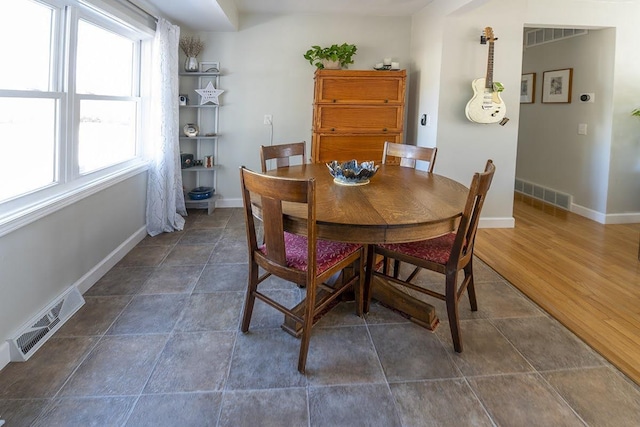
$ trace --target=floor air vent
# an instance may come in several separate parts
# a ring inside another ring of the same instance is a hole
[[[74,286],[59,297],[21,329],[15,338],[9,340],[10,344],[11,361],[27,361],[35,351],[80,308],[84,304],[84,300],[77,288]]]
[[[553,205],[570,211],[572,203],[572,196],[558,191],[525,181],[516,178],[515,183],[515,191],[532,197]]]

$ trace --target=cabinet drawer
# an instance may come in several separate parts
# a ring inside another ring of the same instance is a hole
[[[359,106],[319,105],[316,107],[315,126],[316,131],[323,132],[349,132],[368,131],[377,133],[384,132],[398,132],[402,131],[403,123],[403,106],[389,106],[385,107],[373,106]]]
[[[404,104],[406,72],[405,70],[384,72],[369,70],[317,70],[315,76],[315,93],[314,102],[319,103],[331,103],[374,104],[378,105],[388,103]]]
[[[403,103],[404,85],[402,80],[396,79],[358,79],[335,79],[325,78],[318,82],[316,101],[322,103],[356,103],[360,104],[365,103],[377,104],[392,103]]]
[[[355,134],[348,135],[314,134],[312,142],[312,153],[313,161],[317,163],[325,163],[333,160],[344,161],[355,159],[359,161],[369,161],[373,160],[377,164],[381,163],[384,145],[385,141],[402,143],[402,134]]]

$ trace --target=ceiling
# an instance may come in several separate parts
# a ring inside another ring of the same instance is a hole
[[[238,14],[245,13],[269,13],[274,14],[319,13],[382,16],[408,16],[420,10],[434,0],[180,0],[128,0],[155,16],[162,16],[175,24],[199,31],[237,31]]]

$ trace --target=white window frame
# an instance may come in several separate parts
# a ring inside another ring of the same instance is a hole
[[[55,183],[0,203],[0,236],[7,234],[36,220],[145,171],[149,165],[143,156],[144,128],[142,124],[148,103],[143,95],[148,95],[148,88],[141,84],[149,79],[142,79],[146,64],[149,64],[152,30],[142,26],[133,19],[126,19],[126,14],[106,12],[95,7],[90,2],[105,6],[100,0],[35,0],[54,8],[55,23],[52,38],[52,63],[50,92],[41,92],[0,89],[0,97],[19,97],[57,99],[59,118],[56,123],[56,152]],[[77,29],[79,18],[129,38],[140,40],[134,76],[134,96],[126,97],[75,95],[75,72],[75,56]],[[96,99],[94,98],[135,100],[137,104],[137,133],[135,158],[83,174],[79,174],[78,155],[79,104],[81,99]],[[30,153],[20,153],[26,158],[30,157]]]

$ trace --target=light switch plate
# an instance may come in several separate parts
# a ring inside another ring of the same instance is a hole
[[[581,135],[587,135],[587,124],[582,123],[578,125],[578,134]]]

